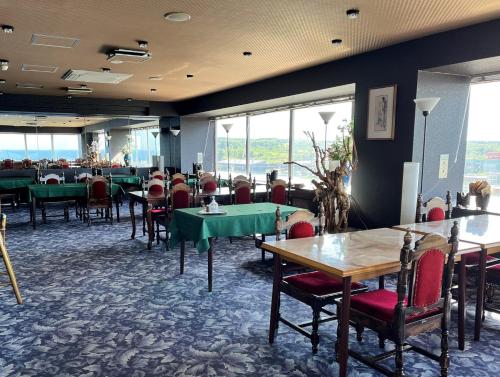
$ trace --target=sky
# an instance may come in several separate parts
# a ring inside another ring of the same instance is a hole
[[[500,82],[492,82],[488,83],[475,84],[471,86],[469,121],[467,140],[474,141],[500,141]]]

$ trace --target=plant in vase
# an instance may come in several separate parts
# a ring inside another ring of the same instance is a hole
[[[127,145],[125,145],[122,149],[121,151],[123,155],[123,159],[125,164],[125,166],[130,166],[130,152],[131,154],[130,147]]]

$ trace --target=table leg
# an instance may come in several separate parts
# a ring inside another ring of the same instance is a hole
[[[379,289],[384,289],[385,287],[385,275],[383,275],[379,277]]]
[[[213,263],[213,238],[209,238],[209,242],[208,259],[208,291],[212,293],[212,283]]]
[[[180,274],[182,274],[184,273],[184,269],[185,251],[185,242],[183,239],[180,244]]]
[[[484,293],[486,270],[486,249],[481,249],[480,253],[479,264],[479,280],[477,288],[477,297],[476,306],[475,319],[474,340],[479,341],[482,322],[483,311],[484,299]]]
[[[119,201],[118,196],[115,200],[115,204],[117,220],[118,224],[120,222],[120,218]]]
[[[130,197],[129,204],[129,208],[132,226],[132,230],[131,239],[135,239],[136,229],[136,224],[135,211],[134,209],[135,203],[131,195]]]
[[[339,346],[338,347],[337,354],[339,365],[339,376],[343,377],[347,376],[348,348],[349,324],[350,305],[351,293],[351,277],[350,276],[342,278],[343,286],[342,299],[341,312],[339,313],[338,324],[338,329],[337,333]]]
[[[148,245],[147,243],[148,250],[152,250],[152,244],[154,237],[154,233],[152,217],[152,207],[150,204],[148,210],[147,208],[146,217],[147,227]]]
[[[458,294],[458,342],[460,351],[465,349],[465,329],[466,313],[465,309],[466,293],[466,271],[465,258],[462,257],[459,266],[459,271]]]
[[[33,195],[32,200],[32,213],[33,229],[36,229],[36,199]]]
[[[278,326],[279,316],[280,285],[281,283],[281,257],[277,254],[273,254],[274,264],[274,271],[273,282],[272,297],[270,318],[269,333],[269,342],[271,345],[274,341],[276,330]]]
[[[146,233],[146,226],[147,208],[147,200],[145,203],[143,200],[142,205],[142,215],[143,233],[143,237]]]

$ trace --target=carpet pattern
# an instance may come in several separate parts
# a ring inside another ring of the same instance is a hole
[[[334,360],[335,322],[320,325],[320,343],[318,355],[312,356],[309,340],[281,324],[274,346],[267,343],[272,279],[271,262],[263,263],[252,239],[217,240],[214,261],[214,293],[208,293],[206,278],[206,254],[200,254],[189,244],[184,275],[179,275],[179,248],[166,252],[162,244],[151,251],[146,250],[146,239],[138,228],[139,238],[130,240],[131,228],[126,204],[121,208],[122,221],[113,225],[98,220],[89,228],[73,216],[68,224],[61,219],[50,219],[34,231],[28,223],[29,215],[25,209],[13,214],[8,211],[7,244],[25,303],[18,306],[9,287],[0,288],[0,376],[261,376],[337,376],[338,366]],[[480,342],[473,342],[473,300],[469,300],[466,351],[458,351],[456,337],[456,310],[452,311],[452,327],[450,336],[451,376],[491,376],[500,374],[500,317],[487,313]],[[439,375],[439,365],[423,357],[409,352],[405,359],[407,375],[429,377]],[[312,315],[307,307],[286,297],[282,297],[282,312],[289,317],[299,320],[308,320]],[[363,343],[357,344],[352,329],[349,342],[352,347],[369,353],[378,351],[377,337],[367,329]],[[367,377],[380,375],[351,358],[349,362],[349,376]],[[413,340],[418,344],[434,351],[439,350],[440,338],[437,332]]]

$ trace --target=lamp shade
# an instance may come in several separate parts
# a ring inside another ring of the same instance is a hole
[[[176,129],[170,129],[170,131],[173,136],[177,136],[180,132],[180,130]]]
[[[152,131],[151,133],[155,139],[156,139],[159,133],[158,131]]]
[[[430,98],[426,98],[414,99],[416,106],[420,111],[430,113],[434,108],[440,100],[440,98],[438,97],[428,97]]]
[[[233,124],[222,124],[222,127],[225,129],[226,133],[230,133],[229,132],[233,126]]]
[[[321,117],[323,120],[325,124],[328,124],[332,117],[334,116],[335,112],[318,112],[318,113]]]

